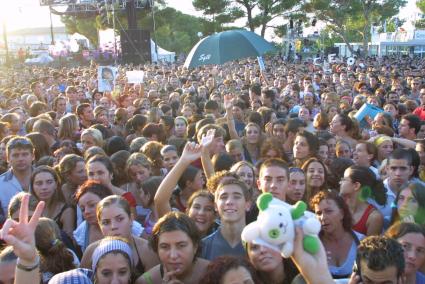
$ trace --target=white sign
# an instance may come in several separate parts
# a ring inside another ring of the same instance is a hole
[[[127,79],[128,83],[132,84],[136,84],[143,83],[144,81],[144,71],[127,71],[126,74]]]
[[[329,54],[328,57],[328,62],[331,63],[335,63],[336,61],[336,55],[334,52],[333,54]]]

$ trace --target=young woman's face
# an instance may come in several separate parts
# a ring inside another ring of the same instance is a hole
[[[339,158],[344,158],[351,159],[351,150],[348,144],[344,143],[340,143],[337,148],[336,151],[336,156]]]
[[[196,254],[197,246],[193,244],[193,243],[188,234],[180,230],[176,231],[163,232],[159,237],[158,244],[158,255],[160,260],[164,267],[167,272],[175,272],[175,275],[178,276],[183,274],[191,268]]]
[[[378,147],[378,156],[380,160],[386,159],[393,151],[393,145],[392,141],[383,141]]]
[[[237,169],[236,174],[250,187],[252,187],[254,183],[254,180],[255,176],[253,170],[248,166],[244,165],[242,166],[241,166]]]
[[[338,227],[342,226],[343,215],[343,211],[339,208],[335,201],[331,199],[325,199],[315,206],[314,210],[317,217],[321,223],[322,229],[323,232],[328,233],[334,232]]]
[[[42,201],[46,201],[50,200],[53,196],[57,188],[57,185],[53,175],[51,173],[47,172],[40,172],[34,177],[33,188],[34,192],[38,199]]]
[[[312,187],[320,187],[324,184],[325,180],[325,170],[322,165],[318,162],[311,162],[307,168],[306,174],[307,184]]]
[[[104,284],[126,284],[130,283],[131,277],[131,271],[129,261],[122,253],[116,253],[112,252],[104,256],[100,259],[96,268],[96,279],[95,283]]]
[[[264,158],[268,159],[271,158],[280,158],[279,155],[279,153],[274,149],[270,149],[265,153]]]
[[[99,196],[89,192],[80,197],[80,198],[78,202],[78,206],[79,206],[83,214],[84,219],[90,224],[92,225],[97,224],[96,211],[96,207],[100,200]]]
[[[97,122],[105,125],[109,123],[108,114],[107,116],[107,111],[101,111],[96,117]]]
[[[77,162],[76,165],[73,170],[71,170],[68,176],[68,179],[72,184],[79,185],[83,184],[87,179],[87,175],[84,161],[79,161],[81,162]]]
[[[186,135],[187,127],[187,126],[184,120],[180,119],[176,119],[175,122],[175,133],[177,137],[184,137]]]
[[[101,183],[105,186],[109,186],[111,183],[112,177],[112,173],[110,173],[104,164],[100,162],[92,162],[88,164],[87,165],[87,175],[89,179],[94,180],[95,180]]]
[[[117,236],[125,238],[130,238],[131,234],[132,219],[124,209],[120,207],[116,204],[103,208],[98,221],[100,228],[102,232],[103,236]]]
[[[259,142],[260,134],[260,133],[259,129],[255,126],[251,125],[246,128],[246,134],[247,140],[249,144],[255,144]]]
[[[299,171],[294,172],[290,173],[289,184],[288,190],[286,194],[289,199],[293,201],[297,201],[302,200],[303,197],[305,192],[306,186],[306,179],[304,173]]]
[[[293,149],[294,154],[294,158],[299,159],[303,159],[307,158],[310,154],[310,150],[309,145],[306,138],[303,136],[299,136],[298,134],[295,139]]]
[[[209,199],[205,197],[200,196],[195,198],[192,205],[189,209],[188,216],[193,219],[198,229],[202,234],[206,234],[213,224],[216,217],[214,207],[214,203]]]
[[[401,220],[408,217],[415,217],[418,211],[419,205],[416,199],[413,194],[411,189],[407,187],[400,191],[399,198],[397,202],[397,209]]]
[[[204,180],[202,175],[202,171],[199,170],[193,180],[194,181],[191,181],[187,182],[187,186],[189,186],[193,192],[197,191],[202,189],[204,184]]]
[[[95,139],[90,135],[83,135],[81,138],[81,140],[83,151],[84,152],[89,148],[96,145]]]
[[[140,184],[151,176],[151,170],[141,165],[133,165],[129,167],[128,172],[129,176],[132,181]]]
[[[356,196],[355,191],[356,187],[356,183],[354,183],[350,177],[351,173],[351,169],[346,169],[344,173],[344,177],[340,180],[340,194],[341,196],[347,204],[353,204],[354,201],[355,203]]]
[[[179,158],[177,152],[175,151],[168,151],[164,153],[162,157],[163,162],[163,166],[169,171],[172,169],[177,162]]]
[[[326,142],[328,146],[329,150],[329,158],[334,158],[336,155],[336,139],[334,138],[332,138],[326,141]]]
[[[358,143],[360,144],[357,144],[354,151],[353,152],[353,160],[356,165],[363,166],[370,166],[371,160],[372,159],[370,154],[368,153],[366,144],[362,143]]]
[[[402,245],[404,252],[405,264],[405,274],[410,275],[417,272],[421,267],[425,260],[425,237],[420,233],[408,233],[396,240]]]
[[[319,145],[318,157],[323,161],[324,161],[328,160],[329,156],[329,147],[326,145],[321,145],[320,147]]]
[[[145,192],[141,187],[139,191],[138,189],[138,195],[140,199],[141,204],[143,207],[144,208],[150,208],[152,204],[151,199],[150,193]]]
[[[257,271],[268,273],[271,273],[277,270],[282,264],[282,257],[279,252],[265,246],[256,244],[248,244],[248,256],[250,261]]]

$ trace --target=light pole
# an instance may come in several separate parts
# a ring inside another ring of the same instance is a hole
[[[49,5],[50,19],[50,25],[51,41],[51,45],[55,45],[54,39],[53,24],[52,18],[51,5]]]
[[[113,26],[114,44],[114,64],[116,67],[117,63],[117,45],[116,34],[115,17],[115,3],[113,0],[112,5],[112,20]]]

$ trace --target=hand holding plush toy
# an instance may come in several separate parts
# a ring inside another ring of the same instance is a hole
[[[244,242],[253,242],[258,244],[267,246],[280,252],[283,257],[287,258],[292,255],[294,247],[295,231],[295,227],[301,227],[304,233],[303,246],[305,250],[311,254],[316,254],[319,249],[319,240],[318,235],[321,228],[320,223],[313,213],[306,211],[307,206],[304,202],[300,201],[293,206],[290,205],[273,197],[270,193],[262,193],[257,200],[257,206],[260,212],[256,221],[246,226],[243,231],[241,237]]]

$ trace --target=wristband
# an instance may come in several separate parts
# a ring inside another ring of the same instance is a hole
[[[18,257],[17,264],[17,268],[28,272],[32,271],[39,267],[40,263],[40,258],[37,254],[35,262],[36,263],[31,266],[26,266],[22,265],[19,261],[20,260]]]

